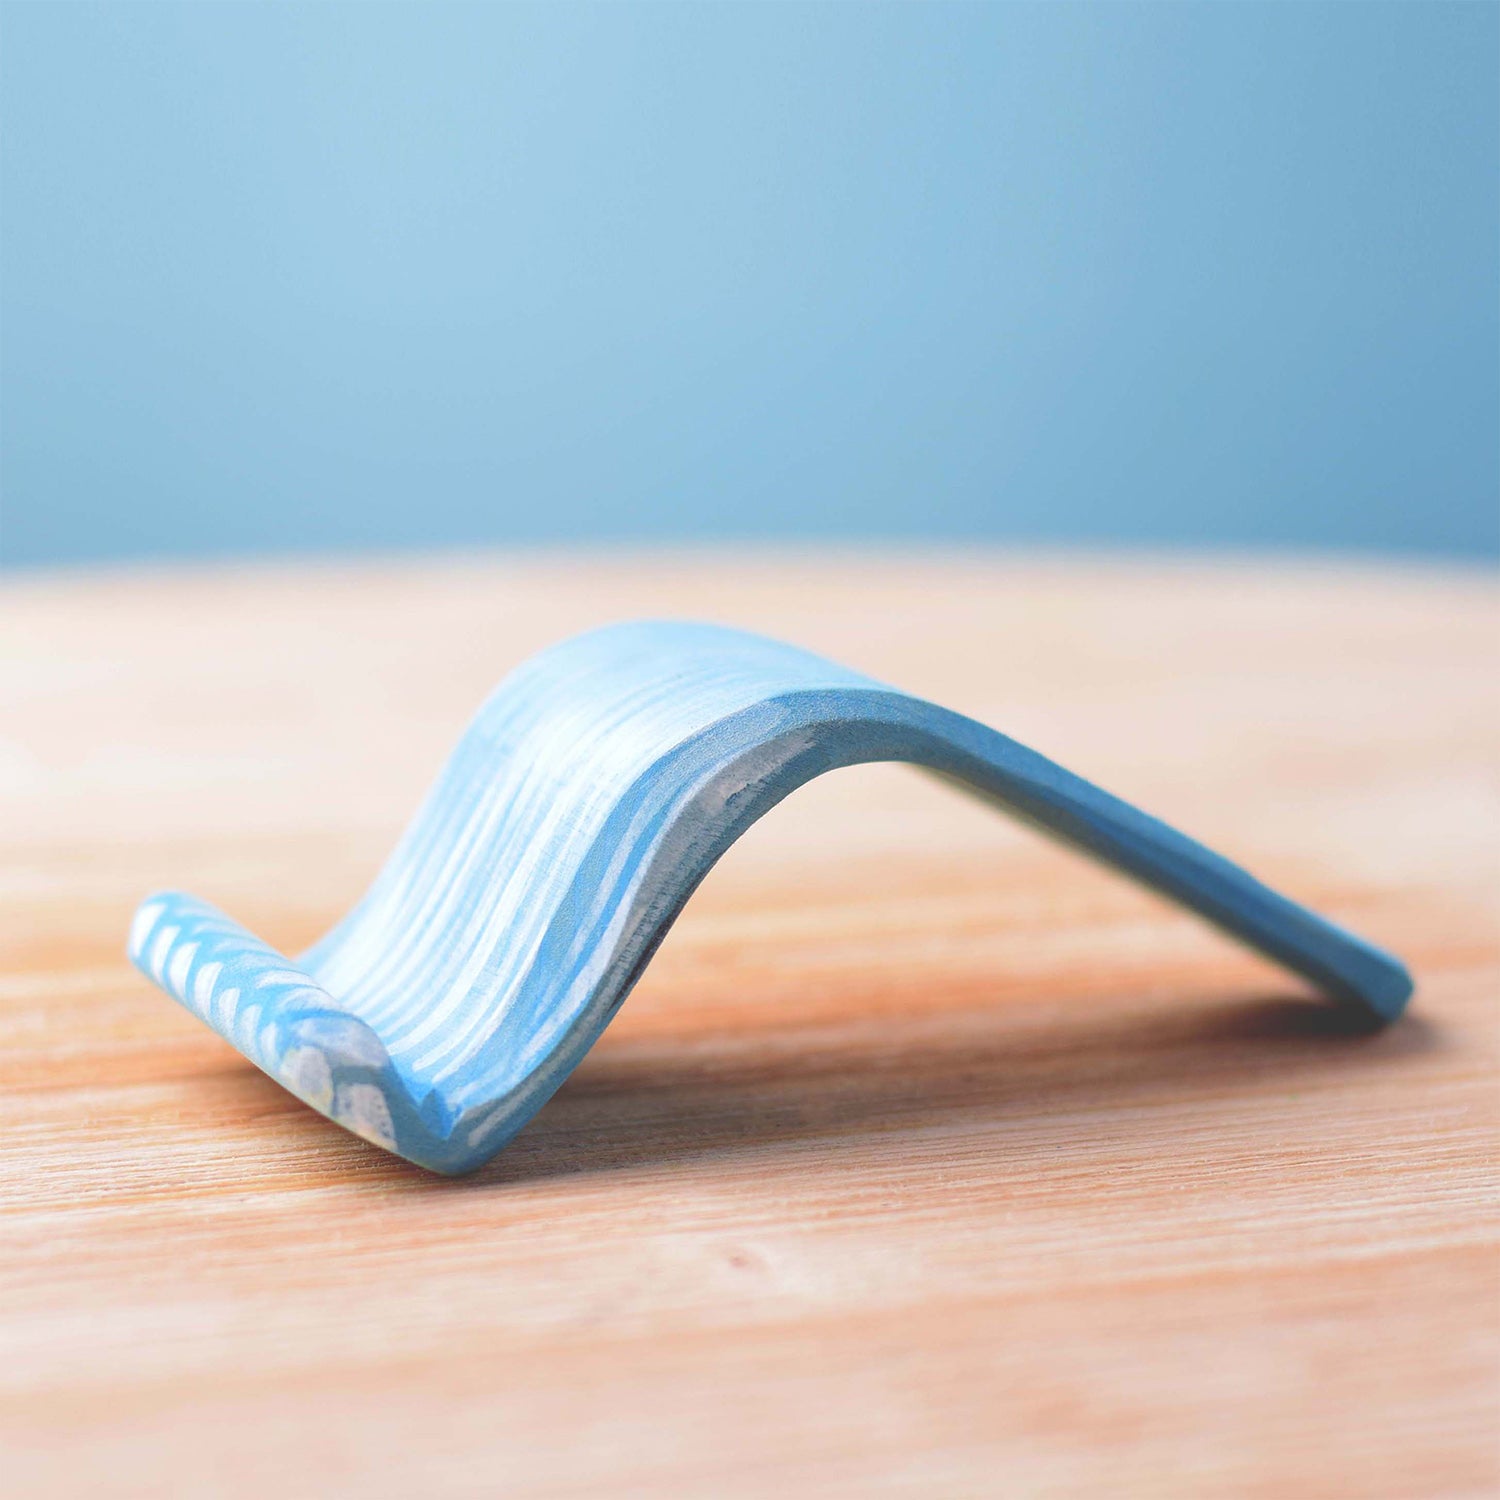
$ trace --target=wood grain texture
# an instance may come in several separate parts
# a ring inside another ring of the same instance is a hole
[[[544,558],[9,581],[0,600],[0,1485],[18,1494],[251,1495],[1491,1494],[1499,1483],[1500,1316],[1495,1253],[1499,858],[1496,592],[1487,579],[1413,571],[1011,559],[708,557]],[[121,950],[133,902],[163,884],[197,889],[288,950],[314,939],[365,886],[476,703],[512,664],[563,633],[640,615],[709,618],[781,636],[990,722],[1168,819],[1410,960],[1419,984],[1410,1018],[1381,1035],[1352,1035],[1279,972],[1135,888],[900,767],[845,770],[800,791],[741,841],[698,893],[620,1017],[569,1084],[499,1159],[471,1180],[439,1181],[328,1126],[131,972]]]

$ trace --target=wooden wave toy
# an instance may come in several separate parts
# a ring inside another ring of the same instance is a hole
[[[500,1151],[569,1075],[617,1011],[696,885],[743,830],[805,781],[838,767],[873,761],[906,761],[942,775],[1182,904],[1378,1023],[1400,1016],[1413,985],[1400,961],[1269,889],[1229,861],[988,727],[785,644],[724,628],[683,623],[645,623],[604,628],[549,649],[518,668],[484,704],[374,885],[346,918],[299,959],[286,959],[209,904],[180,892],[157,893],[142,903],[132,923],[128,953],[141,970],[303,1101],[367,1140],[442,1174],[469,1172]]]

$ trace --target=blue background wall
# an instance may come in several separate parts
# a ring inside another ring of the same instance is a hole
[[[1497,553],[1500,231],[1499,9],[1468,5],[468,7],[464,6],[8,5],[0,45],[3,110],[0,551],[7,562],[513,542],[744,537],[966,538],[1399,549],[1470,557]]]

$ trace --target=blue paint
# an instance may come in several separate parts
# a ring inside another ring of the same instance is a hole
[[[4,117],[0,372],[0,558],[8,563],[511,543],[759,537],[993,539],[1367,548],[1492,557],[1500,550],[1500,336],[1495,289],[1500,280],[1500,9],[1486,4],[989,5],[7,5],[0,62]]]
[[[508,1142],[577,1065],[619,1006],[697,883],[740,833],[790,792],[824,771],[869,761],[904,760],[939,772],[1183,904],[1378,1022],[1400,1015],[1412,985],[1401,962],[1267,888],[1223,858],[988,727],[791,647],[717,626],[659,623],[610,627],[563,643],[523,664],[484,705],[372,889],[344,921],[297,961],[285,959],[205,902],[174,892],[144,901],[131,928],[130,955],[142,970],[308,1103],[371,1141],[441,1173],[471,1171]]]

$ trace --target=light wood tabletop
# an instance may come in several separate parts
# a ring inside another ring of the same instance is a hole
[[[682,553],[587,559],[550,556],[10,577],[0,597],[0,1491],[74,1496],[1492,1495],[1500,1484],[1500,1285],[1496,1261],[1497,999],[1500,995],[1500,621],[1493,582],[1461,571],[1304,563]],[[589,625],[645,615],[713,619],[778,635],[984,720],[1164,818],[1410,962],[1419,985],[1409,1018],[1378,1035],[1354,1031],[1298,983],[1177,910],[931,779],[898,766],[848,769],[801,790],[756,827],[712,873],[595,1052],[521,1136],[475,1177],[441,1180],[358,1141],[303,1106],[129,968],[122,952],[133,904],[161,885],[196,891],[290,953],[342,916],[370,879],[479,701],[526,654]]]

